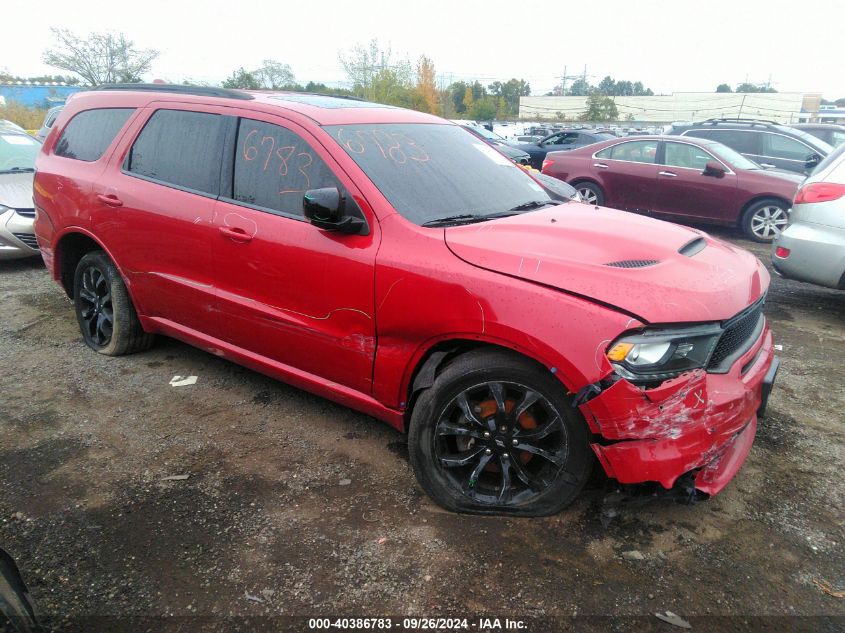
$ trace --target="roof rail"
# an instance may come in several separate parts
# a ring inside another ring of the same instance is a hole
[[[778,125],[775,121],[752,118],[730,117],[725,117],[721,118],[711,118],[706,120],[705,122],[727,122],[748,123],[752,123],[767,124]]]
[[[134,83],[113,83],[109,84],[103,84],[90,89],[96,91],[132,91],[161,92],[236,99],[247,100],[252,100],[255,96],[240,91],[214,87],[176,84]]]

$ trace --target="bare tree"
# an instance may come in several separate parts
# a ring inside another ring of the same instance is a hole
[[[123,34],[99,33],[91,33],[86,38],[80,37],[65,29],[50,28],[57,40],[57,45],[44,52],[43,61],[47,64],[77,74],[85,81],[93,85],[120,82],[134,83],[141,81],[141,75],[149,70],[152,63],[159,55],[158,51],[150,49],[137,49],[132,41],[126,39]]]
[[[270,59],[264,59],[261,67],[251,73],[261,84],[262,87],[266,89],[279,90],[296,86],[294,73],[289,65]]]

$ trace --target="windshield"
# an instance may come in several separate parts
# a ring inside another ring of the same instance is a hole
[[[460,216],[477,220],[552,204],[551,198],[535,180],[496,150],[456,125],[428,124],[367,124],[361,125],[325,126],[328,132],[368,176],[389,202],[402,216],[419,225],[442,219]]]
[[[728,162],[729,165],[736,169],[755,170],[763,169],[760,165],[744,156],[730,147],[714,141],[712,144],[702,145],[707,149],[714,151],[719,157]]]
[[[794,128],[790,128],[789,131],[806,142],[806,143],[820,151],[825,155],[829,154],[833,149],[833,147],[821,139],[801,130]]]
[[[26,134],[6,133],[0,131],[0,172],[34,169],[35,160],[41,146],[39,142]]]

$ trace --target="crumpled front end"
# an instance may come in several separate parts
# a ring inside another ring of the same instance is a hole
[[[771,331],[766,323],[764,329],[755,343],[733,363],[726,373],[709,373],[702,369],[690,371],[651,389],[640,388],[624,379],[619,379],[580,407],[594,434],[599,438],[592,447],[608,475],[622,483],[658,482],[669,490],[683,474],[691,473],[697,490],[712,495],[723,489],[739,470],[746,459],[755,435],[758,411],[764,403],[777,367]]]

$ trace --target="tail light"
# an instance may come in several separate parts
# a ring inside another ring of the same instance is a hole
[[[805,185],[800,188],[795,197],[794,204],[803,204],[825,202],[835,200],[845,196],[845,184],[819,182],[816,182]]]
[[[545,173],[547,168],[554,164],[554,160],[547,158],[543,161],[541,170],[544,174]]]
[[[790,249],[780,246],[776,247],[776,257],[783,259],[788,258],[790,254]]]

